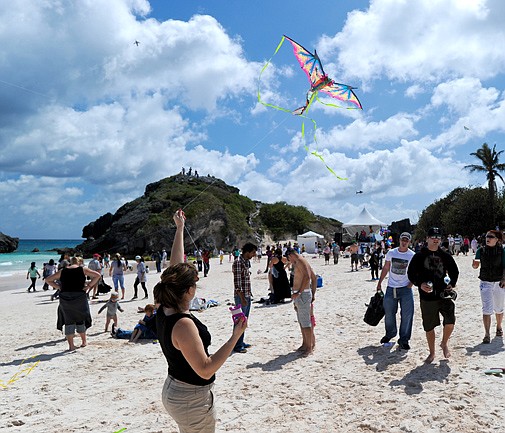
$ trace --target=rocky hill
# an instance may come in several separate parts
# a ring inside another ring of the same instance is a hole
[[[309,230],[325,235],[327,239],[333,239],[335,233],[342,224],[336,220],[317,216],[301,206],[290,206],[285,203],[265,204],[252,200],[239,194],[239,190],[214,177],[197,177],[178,174],[146,186],[144,195],[122,206],[115,214],[107,213],[84,227],[82,237],[88,239],[75,248],[87,255],[108,252],[112,254],[119,252],[128,257],[138,254],[146,254],[166,248],[169,252],[175,231],[172,216],[176,209],[183,208],[187,217],[185,239],[186,251],[193,251],[196,245],[202,248],[222,248],[227,251],[248,241],[258,244],[278,239],[296,239],[296,235]]]
[[[19,242],[19,238],[11,237],[4,234],[0,232],[0,253],[9,253],[15,251],[18,247]]]

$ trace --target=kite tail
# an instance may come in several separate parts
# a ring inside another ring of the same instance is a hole
[[[262,104],[263,106],[273,108],[277,110],[289,113],[291,113],[291,110],[286,109],[269,103],[265,102],[261,99],[260,91],[261,77],[264,72],[270,64],[273,58],[277,53],[283,44],[285,40],[285,39],[284,35],[281,39],[281,40],[273,54],[263,67],[258,78],[258,93],[257,91],[258,102]]]

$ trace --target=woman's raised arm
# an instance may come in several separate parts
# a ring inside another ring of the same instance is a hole
[[[184,231],[185,221],[186,217],[182,209],[178,209],[175,214],[173,218],[176,225],[176,231],[172,247],[170,258],[170,266],[180,263],[184,263]]]

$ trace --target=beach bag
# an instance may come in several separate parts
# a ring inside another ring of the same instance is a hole
[[[106,284],[103,278],[102,276],[97,286],[97,292],[101,294],[105,294],[110,292],[112,289],[112,287],[110,285]]]
[[[323,286],[323,277],[320,275],[316,275],[317,278],[316,285],[317,288],[322,288]]]
[[[369,304],[364,304],[367,308],[364,317],[364,322],[372,326],[377,326],[385,315],[385,313],[383,305],[383,301],[384,295],[382,291],[378,291],[375,295],[371,297]]]

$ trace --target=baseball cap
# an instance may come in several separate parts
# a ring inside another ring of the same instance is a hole
[[[141,256],[137,255],[135,258],[135,260],[141,260]]]
[[[436,237],[434,236],[440,237],[442,236],[442,232],[441,232],[440,228],[436,227],[433,227],[428,230],[428,237]]]
[[[400,239],[405,238],[406,238],[410,241],[412,239],[411,234],[407,232],[403,232],[400,236]]]
[[[96,253],[92,255],[94,256],[92,257],[96,257],[100,258],[101,257],[100,254]]]

